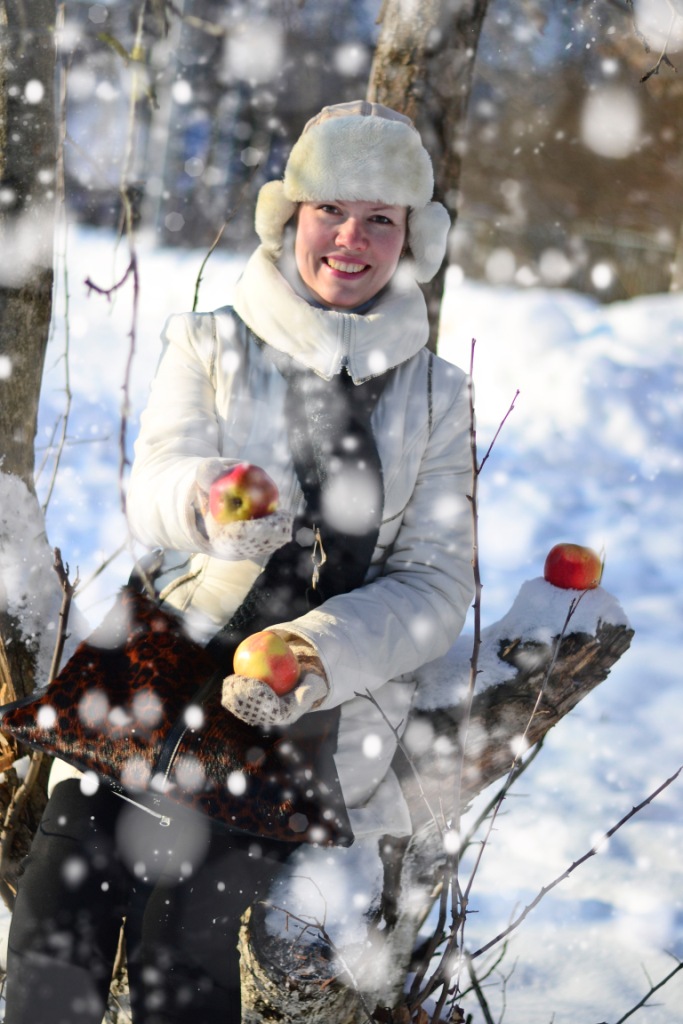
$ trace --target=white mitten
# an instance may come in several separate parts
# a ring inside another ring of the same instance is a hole
[[[318,707],[330,691],[326,680],[314,673],[308,672],[292,690],[280,698],[269,685],[259,680],[237,675],[230,675],[223,681],[222,705],[247,724],[254,726],[281,726],[295,722],[304,714]]]
[[[197,470],[193,504],[201,519],[199,527],[205,534],[210,546],[212,555],[228,560],[236,560],[265,557],[284,545],[291,539],[293,517],[289,512],[278,510],[263,517],[224,524],[218,523],[209,511],[209,491],[212,483],[224,473],[237,464],[237,460],[217,459],[206,459]]]

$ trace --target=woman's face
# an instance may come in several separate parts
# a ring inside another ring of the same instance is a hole
[[[360,306],[379,292],[393,276],[400,258],[406,234],[407,207],[364,201],[330,201],[326,202],[305,202],[300,204],[295,243],[295,254],[298,271],[309,290],[324,304],[334,309],[344,310]]]

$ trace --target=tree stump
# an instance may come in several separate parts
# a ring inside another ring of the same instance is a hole
[[[598,594],[586,593],[581,600],[589,606],[577,619],[574,631],[557,624],[557,609],[536,633],[547,634],[547,639],[510,635],[506,628],[510,615],[482,632],[479,659],[487,665],[487,686],[466,700],[473,644],[462,638],[442,661],[426,667],[422,674],[427,693],[416,702],[394,763],[413,817],[414,831],[408,840],[383,837],[375,847],[385,866],[383,890],[377,905],[365,908],[367,931],[362,950],[338,950],[322,924],[295,922],[290,929],[269,925],[269,908],[259,905],[244,921],[241,940],[245,1024],[276,1021],[286,1024],[343,1024],[403,1018],[383,1009],[399,1006],[421,929],[442,888],[446,860],[442,828],[490,784],[508,776],[515,763],[515,749],[532,747],[602,681],[630,645],[633,632],[617,602],[598,587]],[[538,616],[538,585],[545,581],[531,581],[536,590],[524,584],[514,605],[512,620],[518,623],[528,601],[530,616]],[[429,694],[429,682],[436,677],[437,690],[449,689],[455,698],[448,704]],[[376,956],[381,968],[369,973],[362,968]],[[370,983],[358,983],[353,964]],[[499,681],[492,680],[491,662],[499,669]],[[591,601],[595,607],[594,623],[591,629]]]

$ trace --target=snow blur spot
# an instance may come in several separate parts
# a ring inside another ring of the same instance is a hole
[[[591,837],[591,846],[593,851],[597,854],[602,854],[607,852],[609,845],[609,838],[604,833],[600,832]]]
[[[352,77],[361,74],[369,63],[369,53],[366,47],[362,44],[349,42],[338,47],[335,51],[333,57],[334,66],[339,73],[345,75]]]
[[[31,79],[26,84],[24,90],[24,98],[27,103],[34,105],[40,103],[44,97],[45,91],[43,83],[36,79]]]
[[[224,353],[221,358],[221,366],[224,372],[229,373],[235,373],[239,368],[241,360],[240,359],[239,353],[233,350],[229,350]]]
[[[374,350],[370,352],[368,359],[368,365],[372,374],[381,374],[386,370],[388,363],[387,354],[380,350]]]
[[[232,32],[228,40],[226,51],[227,70],[237,78],[241,78],[253,83],[267,82],[278,75],[285,60],[283,29],[279,22],[273,19],[260,19],[250,22],[244,22]]]
[[[510,283],[514,278],[516,267],[516,259],[514,254],[509,248],[503,247],[498,247],[492,251],[486,259],[485,268],[486,279],[493,285],[498,285]]]
[[[308,817],[302,813],[296,813],[290,816],[288,823],[291,830],[296,833],[302,833],[308,828]]]
[[[137,756],[133,756],[126,761],[121,772],[121,782],[125,788],[135,791],[142,791],[146,789],[149,783],[151,775],[151,769],[145,760],[141,757]]]
[[[436,499],[433,506],[432,519],[434,522],[443,526],[447,526],[457,520],[463,509],[463,498],[458,495],[442,495]]]
[[[83,795],[88,796],[92,796],[99,790],[100,784],[99,776],[93,771],[86,771],[82,776],[80,780],[80,790]]]
[[[607,289],[613,284],[615,277],[615,271],[613,265],[607,262],[600,262],[591,267],[591,280],[595,287],[601,290]]]
[[[96,87],[95,92],[96,98],[104,103],[113,103],[119,98],[119,89],[112,83],[108,81],[100,81]]]
[[[322,508],[325,518],[335,529],[354,535],[360,535],[366,532],[374,522],[380,502],[380,493],[375,479],[361,468],[345,467],[343,471],[335,475],[325,486],[322,497]]]
[[[551,286],[559,286],[563,284],[570,278],[574,271],[574,266],[572,262],[562,250],[550,247],[542,251],[539,261],[539,273],[543,282]]]
[[[521,735],[513,737],[510,741],[510,747],[515,757],[520,757],[524,755],[529,748],[529,744],[526,738]]]
[[[182,214],[175,211],[165,215],[164,222],[169,231],[176,232],[181,231],[185,225],[185,219]]]
[[[4,355],[0,355],[0,380],[7,380],[11,377],[12,371],[12,362],[9,356]]]
[[[198,759],[190,755],[186,755],[180,759],[175,772],[175,780],[182,790],[189,792],[198,792],[204,785],[206,775]]]
[[[171,91],[173,100],[180,105],[185,105],[191,102],[193,95],[191,83],[184,79],[178,79],[173,85]]]
[[[201,729],[204,723],[204,718],[205,718],[203,710],[200,705],[190,705],[185,709],[184,716],[184,720],[187,727],[193,730]]]
[[[432,724],[427,718],[422,719],[415,719],[409,722],[403,737],[403,743],[410,754],[414,756],[418,756],[427,752],[432,745],[434,738],[434,728]]]
[[[108,14],[106,7],[101,4],[93,4],[88,11],[88,17],[91,22],[98,25],[102,24],[107,20]]]
[[[210,830],[208,819],[198,814],[192,817],[191,827],[173,827],[169,829],[160,829],[157,818],[132,805],[126,804],[120,813],[116,825],[116,841],[121,858],[126,867],[138,877],[144,877],[153,884],[163,874],[169,885],[173,884],[174,872],[168,871],[168,862],[171,855],[177,872],[176,881],[181,881],[180,872],[195,873],[203,862],[208,845]]]
[[[416,615],[410,623],[409,630],[411,636],[416,643],[423,643],[433,637],[435,629],[434,624],[429,617],[425,616]]]
[[[371,733],[364,736],[362,743],[362,751],[364,756],[369,759],[376,759],[381,756],[383,745],[382,738],[377,734]]]
[[[204,171],[205,167],[204,161],[200,158],[195,156],[189,158],[185,161],[184,168],[186,174],[191,177],[200,177]]]
[[[101,725],[106,721],[110,708],[108,697],[102,690],[93,689],[86,692],[79,702],[78,709],[78,714],[81,721],[86,728],[95,728]]]
[[[108,716],[108,719],[111,726],[117,729],[122,729],[129,725],[132,720],[130,716],[122,706],[113,707]]]
[[[261,163],[265,153],[265,151],[257,147],[250,146],[243,149],[240,154],[241,161],[248,167],[257,167]]]
[[[74,856],[67,859],[62,866],[62,876],[66,885],[72,888],[79,886],[85,879],[88,873],[88,866],[86,861],[80,857]]]
[[[449,829],[444,832],[443,841],[444,850],[448,856],[455,854],[459,851],[461,842],[459,833],[454,829]]]
[[[309,843],[314,844],[321,844],[327,840],[329,834],[326,829],[321,826],[314,826],[309,829],[308,838]]]
[[[241,796],[246,792],[247,786],[247,779],[244,773],[240,771],[233,771],[227,776],[226,784],[228,791],[234,796]]]
[[[611,85],[598,88],[589,94],[584,104],[581,117],[580,136],[584,145],[600,156],[613,159],[622,159],[629,156],[638,148],[641,138],[642,115],[640,102],[632,91],[624,87]]]
[[[159,695],[153,691],[137,693],[132,700],[132,710],[135,720],[142,725],[148,728],[154,728],[162,720],[164,711],[163,702]]]
[[[39,709],[36,717],[36,721],[38,728],[46,730],[54,728],[57,721],[57,714],[54,708],[49,705],[44,705]]]

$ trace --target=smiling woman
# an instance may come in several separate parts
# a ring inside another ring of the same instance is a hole
[[[237,769],[234,739],[221,746],[216,775],[239,802],[239,814],[221,828],[214,809],[165,816],[165,831],[136,804],[147,794],[131,791],[129,804],[103,788],[93,795],[62,760],[55,762],[47,812],[21,879],[10,935],[6,1024],[54,1024],[56,1005],[65,1024],[101,1024],[123,918],[133,1024],[239,1024],[242,1018],[238,937],[242,912],[282,879],[292,850],[302,843],[377,846],[380,836],[408,836],[413,823],[392,763],[398,740],[394,723],[405,723],[417,685],[415,670],[449,648],[462,626],[473,591],[468,388],[464,372],[429,353],[427,308],[418,281],[430,280],[442,262],[450,221],[444,206],[434,201],[431,161],[411,120],[383,106],[362,101],[327,107],[308,123],[288,158],[284,179],[261,187],[255,225],[261,239],[235,288],[232,308],[171,316],[163,332],[164,346],[135,448],[126,504],[131,531],[142,545],[164,549],[159,610],[181,619],[217,660],[216,687],[188,728],[201,745],[215,724],[257,731]],[[279,507],[242,519],[210,497],[220,479],[260,468],[279,494]],[[270,687],[251,662],[232,659],[240,643],[251,647],[259,633],[291,654],[293,687],[286,694]],[[152,784],[178,797],[205,783],[179,760],[154,773]],[[274,729],[291,766],[278,782],[263,753]],[[297,764],[306,765],[307,814],[291,811]],[[165,674],[157,698],[178,698],[181,672]],[[263,810],[263,786],[277,803],[277,822]],[[160,641],[151,636],[145,658],[154,659]],[[74,883],[69,867],[77,858],[83,875]],[[92,743],[107,742],[107,722]],[[405,272],[396,272],[406,247]]]
[[[303,281],[314,297],[333,309],[352,309],[362,305],[380,292],[393,276],[404,248],[407,218],[407,208],[396,205],[387,206],[367,201],[341,201],[334,203],[302,203],[298,216],[295,247],[296,266]]]

